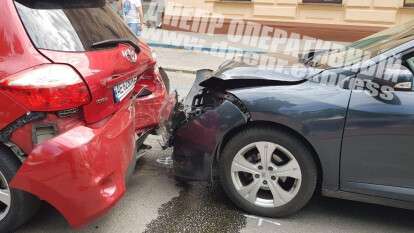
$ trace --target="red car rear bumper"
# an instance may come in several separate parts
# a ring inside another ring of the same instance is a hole
[[[151,74],[150,79],[146,79],[144,74],[144,78],[141,80],[139,80],[136,88],[138,92],[145,88],[149,90],[151,94],[147,96],[141,98],[137,98],[136,103],[136,132],[139,134],[146,130],[151,129],[158,127],[161,122],[167,117],[171,114],[176,102],[176,93],[169,94],[162,80],[161,75],[158,71]],[[164,78],[168,79],[168,76]]]
[[[16,189],[20,189],[30,193],[49,203],[62,213],[72,227],[78,227],[85,224],[103,214],[117,202],[125,192],[125,180],[128,168],[132,161],[135,150],[135,108],[132,100],[119,111],[104,123],[96,127],[92,126],[78,126],[62,134],[39,145],[32,151],[12,181],[11,186]]]

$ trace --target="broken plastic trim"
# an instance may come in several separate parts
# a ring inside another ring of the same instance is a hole
[[[246,122],[248,122],[251,118],[250,112],[248,110],[244,103],[238,98],[234,95],[230,93],[223,93],[225,94],[221,97],[224,99],[229,101],[239,108],[242,113],[244,114]]]
[[[46,117],[46,114],[41,112],[29,112],[24,116],[18,119],[14,122],[5,127],[4,129],[0,131],[0,142],[6,143],[10,141],[10,138],[14,131],[19,128],[31,122],[43,119]]]
[[[249,77],[238,77],[231,79],[224,79],[214,76],[212,70],[205,69],[197,71],[196,79],[188,95],[183,101],[177,102],[166,131],[171,135],[168,141],[169,146],[173,145],[174,135],[177,129],[178,129],[191,120],[201,115],[209,109],[213,109],[225,100],[230,102],[240,109],[244,116],[246,121],[249,121],[251,117],[250,113],[244,103],[236,96],[226,91],[228,90],[249,87],[276,86],[281,86],[298,85],[308,81],[307,79],[289,81],[283,80],[274,80],[264,79],[259,77],[255,78]]]
[[[25,153],[15,144],[11,142],[4,142],[4,145],[10,149],[16,156],[21,162],[24,162],[26,158],[25,155]]]

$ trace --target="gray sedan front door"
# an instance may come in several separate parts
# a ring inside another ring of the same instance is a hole
[[[357,193],[371,195],[405,201],[414,201],[414,92],[409,90],[401,91],[391,91],[392,98],[385,99],[379,96],[371,96],[365,91],[353,91],[349,106],[348,114],[343,139],[341,159],[340,184],[341,190]],[[402,67],[402,73],[407,74],[406,71],[411,71],[407,68]]]

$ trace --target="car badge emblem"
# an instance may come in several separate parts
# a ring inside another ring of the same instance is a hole
[[[122,52],[122,56],[128,60],[132,63],[136,63],[137,61],[137,54],[133,48],[129,48],[123,51]]]

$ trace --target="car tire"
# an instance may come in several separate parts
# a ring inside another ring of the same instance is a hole
[[[243,210],[251,214],[268,217],[286,217],[295,213],[304,207],[312,197],[315,191],[317,183],[317,169],[311,151],[305,146],[303,142],[288,132],[281,130],[266,128],[250,128],[242,131],[228,141],[221,154],[219,161],[219,170],[220,182],[226,193],[235,204],[237,206]],[[270,151],[274,145],[281,146],[272,152],[268,166],[269,171],[272,165],[274,170],[267,172],[265,168],[259,169],[262,164],[261,156],[258,147],[262,148],[263,154],[271,154],[265,151]],[[244,172],[245,168],[253,168],[257,166],[259,171],[256,175],[252,175],[255,171]],[[244,161],[249,163],[244,166],[239,166]],[[283,177],[285,173],[293,177]],[[256,193],[257,185],[255,184],[260,184],[260,187]],[[289,184],[292,184],[292,190],[289,191]],[[260,156],[260,162],[256,163],[257,160]],[[286,160],[283,165],[282,157]],[[274,176],[270,174],[278,174],[280,175]],[[249,188],[254,191],[248,192]],[[255,179],[258,174],[260,178]],[[274,198],[277,194],[279,198]],[[279,168],[276,163],[281,165]],[[247,160],[243,160],[241,156]],[[252,163],[253,167],[249,167]]]
[[[36,212],[40,205],[40,200],[30,194],[26,192],[14,189],[8,187],[8,185],[16,174],[21,165],[20,161],[13,155],[11,154],[12,152],[5,148],[0,148],[0,177],[3,181],[7,181],[7,186],[5,186],[4,182],[1,182],[2,190],[9,190],[11,199],[8,211],[4,211],[5,206],[2,202],[2,208],[4,215],[0,220],[0,232],[13,232],[19,227],[29,220]]]

